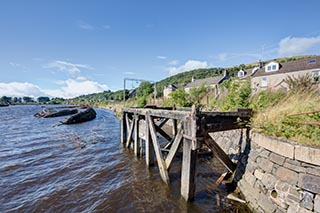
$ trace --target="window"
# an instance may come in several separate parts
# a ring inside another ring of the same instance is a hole
[[[245,74],[244,71],[240,70],[238,73],[238,77],[240,78],[244,77]]]
[[[265,77],[264,76],[261,80],[261,87],[267,87],[267,78]]]
[[[266,65],[265,70],[265,72],[271,72],[279,70],[280,66],[279,63],[275,62],[270,62],[270,63]]]
[[[313,82],[320,82],[320,70],[315,70],[317,71],[312,71],[312,78]]]

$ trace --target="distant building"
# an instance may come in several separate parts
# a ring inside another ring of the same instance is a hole
[[[173,92],[174,91],[179,88],[178,86],[174,84],[169,84],[171,85],[166,85],[164,88],[163,92],[163,96],[165,99],[169,98],[169,94]]]
[[[303,76],[307,74],[311,75],[315,83],[319,83],[320,71],[320,56],[315,56],[315,57],[286,62],[280,63],[273,61],[270,62],[263,67],[255,71],[251,76],[252,80],[251,81],[253,93],[263,90],[269,89],[276,90],[281,89],[288,90],[288,85],[284,81],[288,76],[295,77]]]
[[[218,85],[219,85],[225,80],[229,78],[227,69],[225,70],[223,75],[221,76],[211,77],[203,79],[199,79],[199,80],[192,78],[192,81],[189,83],[184,87],[186,92],[188,92],[193,88],[197,88],[203,85],[207,86],[211,88],[214,88],[217,96],[219,89],[218,90]]]

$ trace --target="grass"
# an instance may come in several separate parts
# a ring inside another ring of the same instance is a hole
[[[275,101],[275,104],[271,104],[263,109],[256,112],[254,117],[252,120],[252,125],[253,129],[257,131],[265,134],[288,139],[303,144],[316,146],[320,146],[320,130],[319,125],[313,125],[301,124],[297,123],[306,121],[313,122],[320,122],[320,113],[306,114],[305,115],[289,116],[287,115],[320,110],[320,98],[318,93],[314,92],[305,92],[300,91],[295,93],[290,93],[284,96],[279,96],[278,95],[279,99]]]

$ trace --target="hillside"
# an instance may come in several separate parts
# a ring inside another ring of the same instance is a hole
[[[171,84],[184,85],[190,82],[192,78],[200,79],[222,75],[223,71],[226,69],[228,70],[230,76],[236,76],[237,71],[241,69],[250,69],[257,66],[259,62],[255,62],[247,64],[241,64],[237,66],[233,66],[228,68],[214,68],[199,69],[188,71],[174,75],[159,81],[160,82],[156,82],[158,98],[163,95],[163,90],[164,86]],[[68,100],[69,103],[85,103],[97,101],[103,102],[107,102],[111,100],[117,101],[121,101],[123,94],[123,90],[114,91],[110,91],[110,90],[99,93],[84,95]],[[287,57],[270,60],[262,62],[265,64],[271,61],[283,62],[292,61],[300,59],[313,57],[309,55],[301,56]]]

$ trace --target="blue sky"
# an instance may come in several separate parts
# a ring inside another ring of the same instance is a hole
[[[163,0],[159,1],[145,0],[93,0],[87,1],[73,0],[30,0],[26,1],[4,0],[0,2],[0,95],[19,96],[26,95],[36,97],[42,95],[69,97],[111,89],[116,90],[121,89],[125,77],[158,81],[171,75],[196,68],[217,67],[225,67],[286,56],[309,54],[319,54],[320,41],[319,14],[320,0],[295,1],[231,0],[227,1],[199,0]]]

